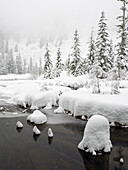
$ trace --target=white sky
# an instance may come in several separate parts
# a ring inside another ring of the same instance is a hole
[[[41,33],[49,35],[55,36],[60,33],[63,35],[72,35],[77,27],[81,37],[86,36],[90,36],[91,27],[93,26],[97,32],[97,27],[100,16],[101,11],[105,10],[106,17],[108,20],[108,25],[110,32],[110,36],[114,36],[116,27],[115,26],[117,23],[116,18],[120,13],[120,7],[121,3],[116,0],[0,0],[0,27],[8,30],[12,30],[18,32],[26,32],[34,34],[37,34]]]

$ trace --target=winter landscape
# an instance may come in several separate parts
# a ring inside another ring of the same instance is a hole
[[[3,170],[53,170],[67,169],[72,170],[78,169],[97,170],[127,170],[128,168],[128,11],[128,0],[97,0],[97,2],[88,2],[84,0],[62,0],[47,1],[36,0],[38,1],[23,0],[18,2],[15,0],[0,1],[0,21],[1,25],[0,32],[0,148],[1,152],[0,157],[0,169]]]

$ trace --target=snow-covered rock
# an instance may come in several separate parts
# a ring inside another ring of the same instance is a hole
[[[23,128],[23,124],[19,121],[16,123],[16,127],[19,128]]]
[[[79,143],[78,148],[82,150],[85,150],[86,152],[90,152],[94,155],[96,155],[96,151],[100,151],[103,150],[105,152],[110,152],[112,145],[110,139],[110,129],[108,120],[103,116],[97,115],[95,115],[91,117],[87,123],[87,124],[84,131],[84,135],[82,141]]]
[[[124,163],[124,159],[122,158],[120,158],[120,163]]]
[[[48,131],[48,137],[53,137],[53,132],[51,128],[49,128]]]
[[[40,130],[36,127],[38,126],[34,126],[33,129],[33,133],[36,135],[40,135],[41,134]]]
[[[33,123],[38,124],[42,124],[46,122],[47,122],[47,118],[45,114],[44,114],[38,110],[35,110],[34,112],[27,117],[27,120]]]

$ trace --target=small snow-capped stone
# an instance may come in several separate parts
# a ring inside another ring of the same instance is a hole
[[[4,108],[5,107],[0,107],[1,112]]]
[[[83,114],[81,117],[82,120],[86,120],[85,116]]]
[[[111,122],[110,126],[115,126],[115,123],[113,122]]]
[[[51,128],[49,128],[48,131],[48,137],[53,137],[53,132]]]
[[[38,126],[34,126],[33,129],[33,133],[37,135],[41,134],[40,130],[36,127]]]
[[[16,127],[19,128],[23,128],[23,124],[19,121],[16,123]]]
[[[120,158],[120,163],[124,163],[124,162],[123,158]]]

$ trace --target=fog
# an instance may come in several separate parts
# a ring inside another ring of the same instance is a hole
[[[111,36],[115,35],[116,29],[115,25],[117,24],[116,18],[120,13],[120,7],[121,3],[116,0],[89,0],[91,1],[85,0],[0,0],[0,29],[3,29],[4,31],[22,34],[40,35],[45,36],[45,35],[54,37],[60,35],[63,37],[72,35],[75,29],[78,29],[81,37],[89,36],[92,26],[93,26],[96,33],[97,27],[101,12],[105,10],[106,18],[109,20],[107,21]]]

